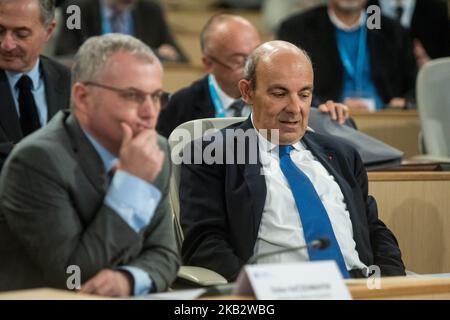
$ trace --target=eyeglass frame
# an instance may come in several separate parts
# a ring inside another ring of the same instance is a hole
[[[111,86],[92,81],[86,81],[81,83],[85,84],[83,85],[97,87],[112,91],[118,93],[120,97],[127,101],[135,103],[142,105],[146,100],[147,96],[151,96],[150,97],[153,103],[157,103],[161,106],[161,98],[164,93],[161,89],[155,92],[145,92],[141,90],[133,88],[128,88],[124,89]],[[134,93],[135,97],[126,96]]]
[[[245,67],[245,64],[248,56],[242,55],[243,54],[239,54],[237,55],[243,58],[244,58],[242,63],[238,66],[237,67],[233,67],[221,61],[217,58],[212,55],[206,54],[205,55],[205,56],[214,62],[232,71],[235,71]]]

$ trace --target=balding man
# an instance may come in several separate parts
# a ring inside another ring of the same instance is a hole
[[[304,52],[292,44],[281,41],[273,41],[260,46],[250,56],[245,68],[245,78],[238,83],[243,98],[253,109],[251,116],[245,122],[225,129],[203,140],[197,140],[191,144],[191,158],[187,156],[182,163],[180,194],[181,222],[185,236],[182,251],[184,261],[191,265],[207,267],[221,274],[231,281],[235,279],[241,268],[252,256],[287,248],[308,244],[322,237],[330,239],[330,247],[321,251],[309,248],[307,252],[293,251],[289,253],[274,255],[263,262],[289,262],[303,260],[335,260],[344,277],[361,277],[366,275],[367,266],[378,265],[382,275],[403,275],[405,271],[397,241],[394,236],[378,217],[375,199],[368,195],[368,184],[367,175],[359,155],[353,148],[334,137],[320,135],[308,130],[308,120],[313,90],[313,72],[310,60]],[[192,164],[199,151],[204,156],[202,164]],[[205,158],[209,154],[223,162]]]
[[[70,70],[56,62],[41,55],[44,45],[52,35],[55,25],[53,0],[0,0],[0,169],[13,148],[22,138],[43,126],[61,109],[68,108],[70,96]]]
[[[167,106],[161,112],[157,127],[159,133],[167,137],[178,125],[191,120],[203,118],[242,116],[248,116],[251,110],[249,106],[244,104],[237,84],[243,77],[244,64],[247,57],[261,42],[259,34],[253,25],[242,17],[229,14],[219,14],[212,17],[205,25],[201,33],[200,40],[202,52],[202,61],[208,73],[205,77],[178,91],[172,95]],[[348,116],[347,106],[340,104],[335,104],[330,101],[318,107],[321,111],[329,112],[333,119],[338,119],[343,123]]]

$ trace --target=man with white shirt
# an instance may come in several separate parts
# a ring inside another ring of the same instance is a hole
[[[163,69],[160,62],[148,46],[133,37],[119,34],[111,34],[91,38],[84,43],[76,55],[72,71],[72,110],[59,111],[45,128],[28,137],[15,147],[5,164],[0,181],[0,291],[42,287],[73,289],[80,283],[80,292],[110,296],[140,295],[166,290],[175,278],[179,263],[168,200],[170,165],[167,141],[156,134],[155,127],[160,107]]]
[[[386,107],[405,108],[407,104],[407,99],[414,100],[413,93],[415,85],[416,68],[410,42],[405,30],[397,23],[381,14],[379,29],[367,27],[367,15],[365,11],[366,0],[330,0],[327,5],[320,6],[290,17],[282,23],[277,33],[277,39],[291,42],[306,50],[312,59],[315,75],[315,91],[318,97],[345,103],[351,109],[359,109],[375,111]]]
[[[192,149],[181,165],[180,196],[181,223],[185,235],[182,251],[184,263],[210,268],[232,281],[236,278],[241,268],[252,256],[283,249],[304,245],[323,237],[330,239],[330,247],[324,250],[311,249],[272,256],[268,261],[290,262],[305,260],[336,260],[344,277],[363,277],[367,266],[378,265],[382,275],[404,275],[405,271],[397,241],[394,236],[378,217],[375,199],[368,195],[368,184],[367,175],[360,157],[354,149],[337,138],[313,133],[307,126],[313,90],[313,70],[308,56],[296,46],[283,41],[272,41],[259,46],[250,56],[245,68],[245,78],[238,83],[244,101],[252,106],[252,113],[245,122],[227,128],[203,140],[197,140],[187,147]],[[213,149],[215,158],[227,159],[226,163],[206,161],[194,164],[193,158],[199,151],[204,156]],[[240,158],[245,159],[244,163],[233,161]],[[218,157],[218,152],[224,152],[223,157]]]
[[[167,137],[178,125],[191,120],[205,118],[242,116],[248,116],[251,110],[241,101],[241,94],[238,87],[238,83],[243,77],[244,64],[247,57],[261,42],[260,37],[255,27],[247,20],[240,16],[229,14],[219,14],[210,18],[203,28],[200,37],[200,41],[202,52],[202,61],[208,73],[205,77],[192,83],[189,87],[183,88],[171,95],[168,105],[162,110],[157,125],[157,129],[160,134]],[[342,123],[348,118],[348,108],[344,105],[329,101],[318,107],[323,112],[329,112],[332,118]]]
[[[53,0],[0,0],[0,169],[14,146],[25,136],[45,125],[57,111],[69,107],[70,91],[70,70],[56,62],[41,55],[44,45],[52,35],[55,25]]]

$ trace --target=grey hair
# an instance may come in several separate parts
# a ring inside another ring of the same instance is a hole
[[[39,0],[39,4],[41,13],[41,21],[44,26],[48,26],[55,18],[55,1],[53,0]]]
[[[44,26],[48,26],[55,18],[55,1],[53,0],[38,0],[38,2],[40,10],[40,18],[41,22]],[[16,0],[0,0],[0,4],[4,3],[8,1],[12,2],[13,1],[18,1]]]
[[[74,63],[72,67],[72,83],[90,81],[94,80],[103,69],[112,55],[118,52],[127,52],[150,64],[157,64],[162,68],[161,62],[159,60],[150,48],[140,40],[128,35],[112,33],[100,36],[95,36],[88,39],[84,43],[79,49],[74,59]]]
[[[256,69],[259,62],[260,58],[267,55],[269,51],[266,47],[267,45],[276,44],[285,46],[287,45],[291,47],[295,47],[299,52],[303,54],[312,65],[312,62],[307,52],[303,49],[299,47],[296,47],[292,44],[282,41],[272,41],[267,43],[264,43],[258,47],[247,57],[244,69],[244,79],[249,82],[252,90],[256,90]]]

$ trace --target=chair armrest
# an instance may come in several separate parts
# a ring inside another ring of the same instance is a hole
[[[177,277],[181,280],[200,286],[211,286],[224,284],[228,283],[224,277],[217,273],[211,270],[205,268],[192,266],[181,266],[178,272]]]

